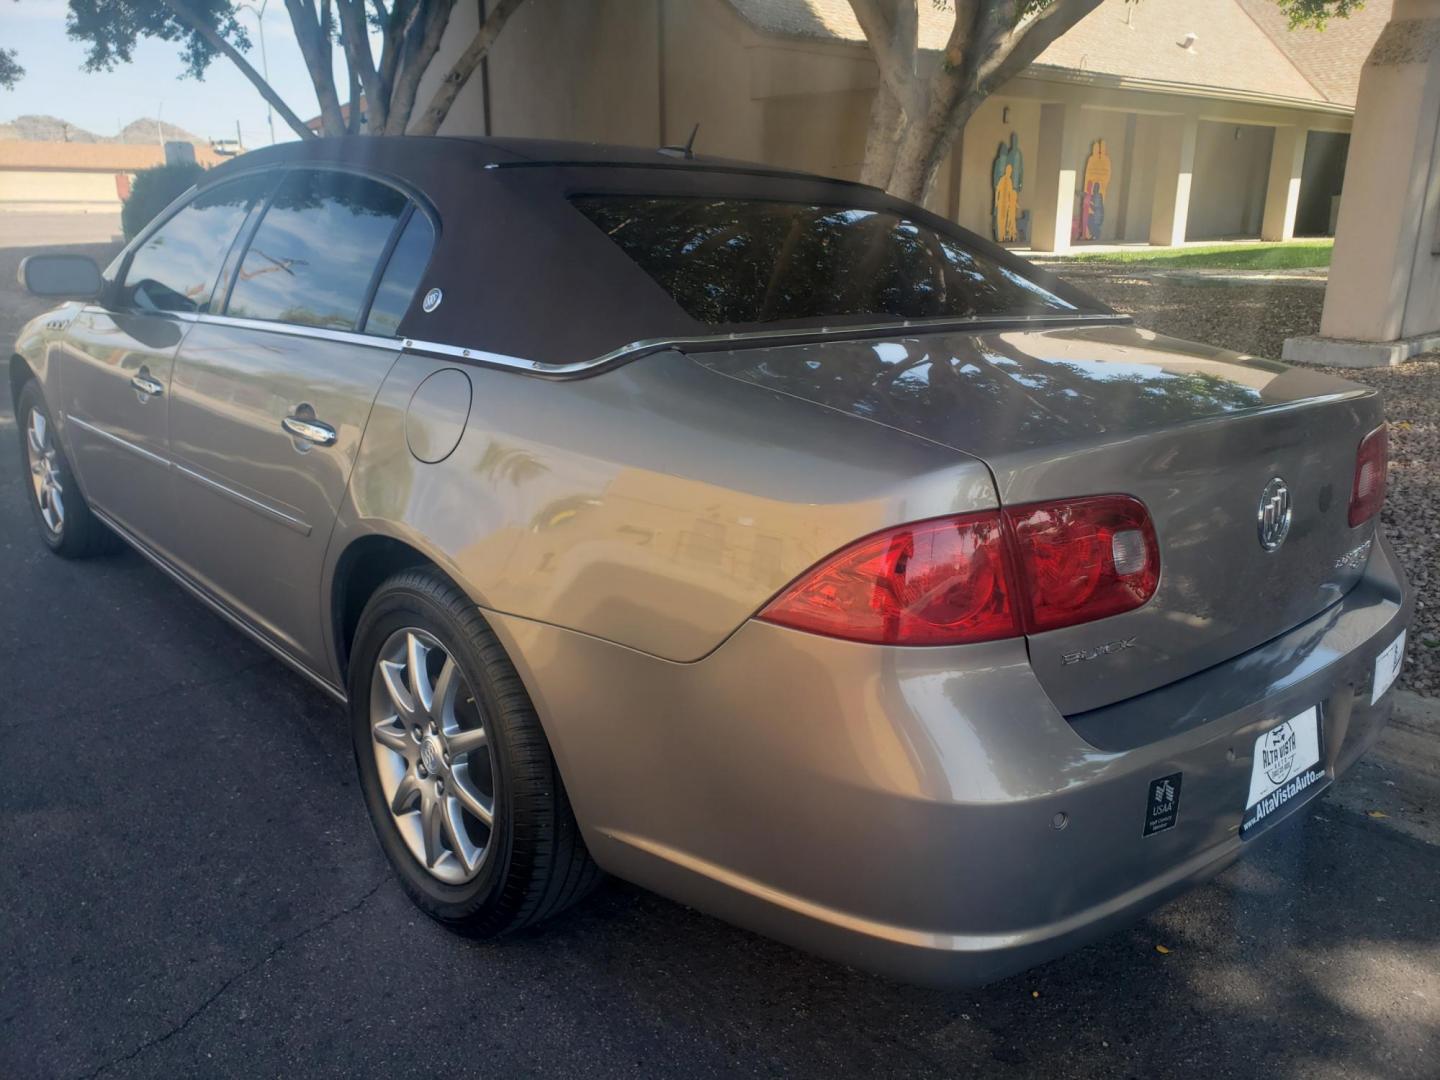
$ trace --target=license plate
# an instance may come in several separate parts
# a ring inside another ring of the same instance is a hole
[[[1396,639],[1376,658],[1370,703],[1373,706],[1393,684],[1402,666],[1407,631],[1402,630]]]
[[[1240,829],[1242,837],[1277,817],[1289,806],[1298,801],[1317,784],[1324,782],[1325,772],[1321,762],[1321,745],[1318,707],[1312,707],[1261,734],[1255,742],[1249,791]]]

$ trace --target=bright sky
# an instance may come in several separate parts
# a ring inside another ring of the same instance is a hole
[[[217,57],[202,82],[184,76],[179,44],[141,39],[132,62],[107,73],[87,74],[83,69],[85,45],[71,40],[65,32],[66,4],[63,0],[0,0],[0,45],[15,49],[26,74],[13,91],[0,90],[0,122],[25,114],[49,114],[101,135],[115,135],[123,125],[141,117],[161,118],[202,137],[235,138],[237,122],[249,148],[269,144],[265,99],[226,57]],[[264,25],[271,83],[303,120],[314,116],[319,109],[281,0],[267,0]],[[253,42],[247,58],[259,71],[262,65],[254,12],[246,9],[241,16]],[[277,142],[295,138],[286,124],[277,115],[274,130]],[[343,66],[337,63],[337,86],[344,86]]]

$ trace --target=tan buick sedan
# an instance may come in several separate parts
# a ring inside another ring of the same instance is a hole
[[[37,530],[58,555],[82,556],[123,540],[349,708],[361,784],[380,843],[417,905],[445,924],[488,935],[535,923],[585,895],[605,870],[779,938],[908,980],[975,983],[1026,967],[1105,932],[1224,867],[1348,769],[1388,719],[1412,599],[1377,522],[1386,482],[1386,431],[1375,393],[1329,376],[1155,336],[1049,275],[939,218],[860,185],[672,153],[499,140],[369,138],[308,141],[251,153],[210,172],[103,271],[75,256],[32,256],[20,271],[31,291],[68,300],[22,330],[9,366]]]

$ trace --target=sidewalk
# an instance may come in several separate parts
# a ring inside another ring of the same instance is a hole
[[[1440,846],[1440,699],[1401,690],[1395,692],[1394,716],[1373,749],[1326,794],[1324,803],[1378,822],[1425,843]],[[1323,804],[1317,812],[1326,813]]]

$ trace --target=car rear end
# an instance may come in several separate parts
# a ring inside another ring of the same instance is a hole
[[[1339,379],[1150,335],[1058,282],[920,211],[818,182],[627,178],[559,184],[572,207],[643,272],[651,292],[693,323],[613,375],[609,358],[593,369],[617,396],[662,411],[666,395],[723,387],[749,386],[757,412],[836,415],[953,455],[954,491],[968,491],[964,510],[936,511],[943,475],[924,475],[890,493],[890,517],[852,534],[771,594],[752,597],[752,615],[694,656],[662,657],[590,634],[500,614],[494,620],[536,695],[591,851],[609,871],[788,941],[912,981],[975,984],[1018,971],[1089,940],[1222,868],[1342,774],[1372,743],[1388,715],[1413,600],[1378,523],[1385,476],[1383,412],[1377,395]],[[727,519],[762,532],[808,507],[724,492]],[[815,518],[833,526],[845,469],[815,456]]]

